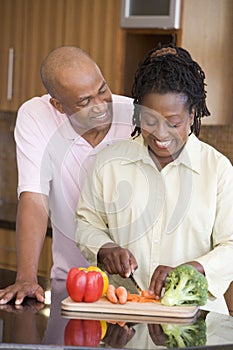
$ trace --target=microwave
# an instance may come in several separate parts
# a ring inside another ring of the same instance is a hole
[[[121,9],[120,26],[123,28],[140,28],[179,29],[180,27],[181,1],[182,0],[121,0]]]

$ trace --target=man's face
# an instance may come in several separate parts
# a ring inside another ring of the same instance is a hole
[[[141,120],[141,132],[143,137],[154,157],[162,164],[166,164],[174,160],[178,155],[187,140],[193,120],[193,113],[190,114],[187,107],[187,97],[182,94],[174,93],[159,94],[155,93],[150,93],[145,96],[142,103]]]
[[[66,113],[74,129],[81,135],[92,130],[101,131],[110,125],[112,121],[112,99],[111,92],[106,83],[99,69],[92,61],[88,62],[81,69],[79,68],[72,67],[68,70],[61,72],[59,77],[58,98],[52,99],[51,103],[62,113]]]

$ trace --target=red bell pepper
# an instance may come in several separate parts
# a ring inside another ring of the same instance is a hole
[[[73,268],[69,271],[66,282],[66,287],[69,295],[74,301],[79,302],[93,302],[99,300],[102,295],[103,290],[104,286],[104,281],[102,276],[100,272],[96,271],[90,271],[82,269],[77,268]]]
[[[64,334],[65,345],[72,346],[97,347],[100,342],[102,333],[101,322],[98,320],[86,320],[74,319],[70,319],[66,326]]]

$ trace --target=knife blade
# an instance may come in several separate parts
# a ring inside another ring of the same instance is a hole
[[[132,281],[136,288],[139,293],[140,295],[142,291],[142,290],[140,286],[138,284],[134,278],[132,272],[129,277],[131,281]]]

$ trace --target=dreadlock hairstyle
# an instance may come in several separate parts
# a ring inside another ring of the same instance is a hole
[[[135,128],[131,136],[139,135],[141,133],[140,122],[140,109],[144,96],[149,93],[157,93],[161,94],[170,93],[184,93],[187,97],[187,103],[190,114],[193,108],[194,110],[194,122],[191,128],[191,133],[194,133],[198,137],[200,132],[201,122],[201,117],[207,116],[211,115],[206,105],[205,75],[198,63],[192,60],[192,58],[189,53],[185,49],[178,47],[173,44],[159,45],[148,52],[144,60],[140,63],[136,72],[132,89],[132,96],[134,99],[134,107],[133,124]]]

